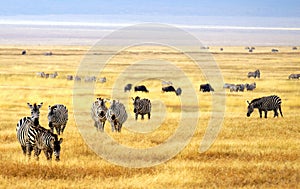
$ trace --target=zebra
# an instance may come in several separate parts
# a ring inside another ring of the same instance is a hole
[[[246,83],[245,86],[248,92],[249,91],[253,91],[256,87],[256,83],[255,82],[251,84]]]
[[[288,78],[289,79],[299,79],[300,75],[300,74],[290,74]]]
[[[132,84],[127,84],[124,88],[124,92],[130,91],[128,92],[130,92],[132,88]]]
[[[282,104],[281,98],[275,95],[270,95],[272,96],[268,96],[255,99],[251,101],[252,102],[247,101],[248,105],[248,109],[247,116],[248,118],[254,110],[254,108],[258,108],[260,116],[261,119],[263,110],[265,113],[265,118],[267,118],[267,111],[269,111],[273,110],[274,112],[274,117],[278,117],[278,113],[277,110],[278,108],[282,117],[283,117],[282,111],[281,108],[281,102]]]
[[[54,127],[55,127],[57,134],[60,135],[60,132],[63,133],[67,123],[68,119],[68,110],[66,106],[62,104],[58,104],[51,106],[49,104],[48,111],[48,116],[49,126],[52,132],[54,132]]]
[[[248,72],[248,78],[252,77],[256,78],[256,77],[260,78],[260,70],[258,69],[253,72]]]
[[[54,73],[49,75],[50,78],[56,78],[58,75],[57,71],[56,73],[55,71]]]
[[[35,144],[35,137],[37,133],[37,130],[36,130],[39,126],[39,110],[42,106],[43,102],[38,105],[37,106],[35,102],[34,106],[29,103],[27,103],[28,106],[31,110],[31,117],[24,117],[18,121],[16,128],[16,132],[17,138],[20,144],[24,155],[26,155],[27,154],[29,158],[31,155],[31,153]]]
[[[67,80],[73,80],[73,76],[72,75],[68,75],[66,76]]]
[[[117,132],[121,132],[121,129],[123,124],[127,119],[128,116],[124,105],[118,101],[114,100],[110,100],[110,106],[106,114],[107,119],[110,123],[111,124],[112,132],[116,131]]]
[[[134,107],[135,118],[137,121],[138,117],[138,114],[142,115],[141,116],[142,121],[144,119],[144,115],[147,114],[148,114],[148,119],[150,119],[151,113],[151,101],[148,99],[142,99],[138,96],[134,97],[136,98],[132,98]]]
[[[35,74],[39,77],[45,78],[43,77],[45,77],[45,73],[43,72],[38,72]]]
[[[101,77],[103,78],[99,78],[98,81],[101,83],[105,83],[107,81],[106,77]]]
[[[95,123],[94,122],[94,126],[97,128],[98,132],[99,130],[103,132],[104,130],[104,126],[107,119],[106,117],[106,113],[108,109],[107,108],[105,104],[105,100],[101,98],[97,98],[97,99],[92,105],[91,112],[91,116]]]
[[[55,158],[56,156],[55,160],[58,161],[60,160],[60,154],[61,146],[60,146],[63,140],[61,137],[58,141],[58,136],[55,134],[51,132],[51,130],[46,129],[42,127],[40,127],[37,129],[36,140],[36,144],[34,148],[34,149],[36,160],[38,160],[42,149],[47,159],[47,160],[51,160],[53,152],[54,152]]]

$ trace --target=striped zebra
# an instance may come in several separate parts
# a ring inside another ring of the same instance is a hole
[[[31,117],[24,117],[18,121],[16,128],[16,130],[17,138],[20,144],[24,155],[26,155],[27,154],[30,158],[34,145],[35,147],[35,138],[37,133],[37,129],[39,126],[39,114],[40,114],[39,110],[42,106],[43,102],[38,105],[37,106],[35,102],[34,106],[29,103],[27,103],[28,106],[31,110]]]
[[[252,77],[256,78],[256,77],[260,78],[260,71],[258,68],[256,71],[252,72],[248,72],[248,78]]]
[[[142,121],[144,119],[144,115],[147,114],[148,114],[148,119],[150,119],[151,113],[151,101],[148,99],[142,99],[138,96],[134,97],[136,98],[132,98],[134,107],[135,118],[137,121],[139,113],[141,116]]]
[[[57,134],[60,135],[60,133],[63,133],[67,123],[68,119],[68,110],[66,106],[62,104],[58,104],[51,106],[49,104],[48,112],[48,116],[49,126],[52,132],[54,132],[54,127],[55,127]]]
[[[262,118],[262,113],[264,110],[265,114],[265,118],[267,118],[267,111],[269,111],[273,110],[274,112],[274,117],[278,117],[278,113],[277,110],[279,109],[281,115],[283,118],[283,115],[281,109],[281,102],[282,104],[281,98],[275,95],[270,95],[272,96],[268,96],[255,99],[251,101],[252,102],[247,101],[249,105],[248,104],[248,108],[247,117],[249,117],[254,110],[254,108],[257,108],[259,110],[260,118]]]
[[[106,113],[108,109],[107,108],[105,104],[105,100],[101,98],[97,98],[97,99],[92,105],[91,112],[91,116],[95,123],[94,122],[94,126],[97,128],[98,132],[99,130],[103,132],[104,130],[104,126],[107,118],[106,117]]]
[[[123,124],[127,119],[128,116],[124,105],[118,101],[114,100],[111,100],[110,102],[110,106],[106,114],[107,119],[110,123],[111,124],[112,132],[116,131],[117,132],[121,132],[121,129]]]
[[[40,127],[37,129],[36,140],[36,145],[34,149],[35,153],[35,156],[38,161],[39,157],[39,156],[42,150],[43,150],[47,160],[51,160],[53,152],[54,152],[55,158],[56,156],[55,160],[58,161],[60,160],[60,154],[61,146],[60,146],[63,140],[61,137],[58,141],[58,136],[55,134],[51,132],[51,130],[46,129],[42,127]]]

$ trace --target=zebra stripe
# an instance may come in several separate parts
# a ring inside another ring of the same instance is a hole
[[[104,127],[106,120],[106,113],[108,109],[107,108],[105,104],[105,103],[104,99],[100,98],[96,98],[98,99],[92,104],[91,112],[91,116],[95,123],[94,122],[94,126],[98,129],[96,130],[104,131]]]
[[[68,119],[68,110],[65,105],[59,104],[58,104],[51,106],[49,104],[48,112],[48,116],[49,126],[52,132],[54,132],[54,127],[55,127],[57,134],[60,135],[60,132],[63,133],[67,123]]]
[[[38,161],[41,150],[43,150],[47,160],[51,160],[53,152],[56,158],[55,160],[58,161],[60,160],[60,152],[61,148],[60,144],[61,144],[63,140],[61,137],[59,141],[57,135],[52,133],[51,130],[46,129],[42,127],[40,127],[36,130],[38,130],[36,137],[36,145],[34,151],[35,149],[35,156]]]
[[[148,119],[150,119],[151,113],[151,101],[148,99],[141,99],[141,98],[137,96],[138,97],[132,98],[134,107],[135,118],[137,121],[139,113],[141,116],[142,121],[144,119],[144,115],[147,114],[148,114]]]
[[[111,125],[112,131],[113,133],[116,129],[117,132],[121,132],[121,129],[123,124],[127,119],[128,116],[124,105],[118,101],[114,100],[113,100],[111,101],[110,102],[110,106],[106,114],[107,119],[110,123]]]
[[[281,102],[282,104],[281,98],[275,95],[270,95],[272,96],[268,96],[260,98],[255,99],[250,102],[250,103],[247,101],[249,105],[248,104],[248,108],[247,117],[249,117],[254,110],[254,108],[257,108],[259,110],[260,118],[262,118],[262,113],[264,110],[265,114],[265,118],[267,118],[267,111],[274,111],[274,117],[278,117],[278,113],[277,110],[279,109],[281,115],[283,118],[283,115],[281,109]]]

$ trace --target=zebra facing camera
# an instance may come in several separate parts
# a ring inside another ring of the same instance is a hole
[[[117,100],[124,105],[128,115],[127,120],[123,123],[123,127],[129,132],[147,133],[156,131],[168,115],[168,105],[158,97],[155,99],[150,99],[152,104],[152,111],[156,110],[151,115],[151,119],[147,120],[147,116],[143,122],[130,115],[130,106],[132,106],[131,93],[126,90],[133,88],[135,84],[151,81],[172,81],[176,86],[180,87],[180,95],[173,94],[173,98],[178,100],[178,106],[180,106],[180,114],[178,124],[175,131],[163,142],[153,147],[142,149],[126,146],[117,142],[106,132],[97,132],[90,114],[91,106],[95,99],[95,84],[91,83],[87,84],[82,84],[74,81],[73,97],[74,117],[78,128],[84,140],[91,149],[102,158],[114,164],[126,167],[133,167],[137,168],[154,166],[166,162],[175,156],[188,145],[195,132],[198,125],[199,116],[199,110],[197,92],[191,80],[184,71],[177,66],[172,59],[164,60],[148,58],[130,62],[126,62],[127,68],[123,70],[114,70],[119,73],[111,86],[112,90],[109,98]],[[160,24],[139,24],[120,29],[115,31],[103,38],[90,49],[82,60],[79,67],[76,75],[101,75],[106,66],[114,66],[110,61],[115,55],[126,53],[127,49],[137,46],[166,47],[171,49],[188,57],[190,64],[196,65],[198,71],[204,74],[208,82],[216,85],[214,94],[212,92],[212,110],[206,133],[203,137],[199,148],[199,152],[204,152],[209,149],[212,144],[216,139],[221,127],[224,115],[225,107],[225,92],[223,88],[223,80],[222,75],[217,65],[208,50],[203,50],[198,39],[185,31],[172,26]],[[155,92],[153,85],[151,89],[147,89],[150,94]],[[148,124],[149,127],[140,127],[139,123]],[[118,137],[122,137],[122,131],[118,133]],[[157,86],[160,95],[161,85]],[[132,86],[127,86],[127,84],[132,84]],[[104,88],[98,90],[108,90]],[[109,122],[105,125],[109,127]]]

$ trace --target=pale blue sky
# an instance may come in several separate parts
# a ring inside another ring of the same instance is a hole
[[[254,16],[263,17],[300,17],[300,0],[248,0],[244,1],[232,0],[170,0],[107,0],[102,1],[92,0],[28,0],[7,0],[0,3],[0,16],[31,15],[46,15],[69,14],[76,15],[89,14],[106,15],[110,14],[115,15],[120,15],[125,14],[157,16],[171,15],[178,16],[182,15],[205,16],[245,16],[250,17]]]

